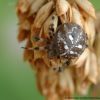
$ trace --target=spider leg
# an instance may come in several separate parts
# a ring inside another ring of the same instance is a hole
[[[21,47],[21,48],[29,50],[45,50],[46,49],[45,45],[44,47],[40,47],[36,46],[38,47],[31,47],[29,48],[25,47]]]
[[[53,38],[55,34],[54,35],[55,31],[54,33],[54,28],[53,27],[49,27],[49,36],[51,40]]]
[[[33,36],[31,40],[33,41],[31,42],[40,43],[38,44],[45,42],[43,43],[49,44],[49,39],[47,38],[48,39],[44,38],[40,38],[39,36]],[[24,47],[21,47],[28,50],[46,50],[47,48],[47,46],[37,46],[35,47],[28,48]]]
[[[29,50],[45,50],[46,48],[46,46],[40,46],[42,47],[36,46],[34,47],[27,47],[29,48],[25,47],[21,47],[21,48]],[[32,38],[32,42],[39,42],[37,43],[41,42],[45,42],[46,41],[47,43],[47,39],[44,39],[37,36],[33,36]]]
[[[32,39],[33,42],[46,42],[48,45],[50,43],[50,39],[48,38],[41,38],[37,36],[34,36]]]
[[[35,42],[43,42],[44,40],[44,39],[37,36],[33,36],[35,37],[32,37],[32,41]]]

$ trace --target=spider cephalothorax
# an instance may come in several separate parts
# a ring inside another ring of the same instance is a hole
[[[75,58],[81,55],[85,49],[87,45],[86,41],[87,39],[87,37],[85,33],[82,28],[78,25],[74,23],[67,23],[60,25],[57,30],[53,37],[52,38],[51,42],[49,42],[51,43],[47,45],[47,50],[48,54],[51,58],[55,57],[70,58],[70,59]]]

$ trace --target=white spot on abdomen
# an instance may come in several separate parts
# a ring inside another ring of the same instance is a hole
[[[72,35],[69,35],[69,38],[71,41],[73,45],[73,39]]]
[[[65,49],[69,49],[67,45],[64,46]]]
[[[74,54],[74,52],[72,51],[70,51],[70,54]]]
[[[77,45],[79,46],[75,46],[78,48],[82,49],[82,45]]]

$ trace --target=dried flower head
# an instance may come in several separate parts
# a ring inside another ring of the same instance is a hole
[[[19,20],[19,33],[18,38],[19,42],[24,41],[22,40],[27,40],[27,43],[25,47],[24,55],[24,59],[28,61],[32,66],[36,72],[37,84],[38,87],[41,93],[45,96],[47,100],[63,100],[71,97],[76,92],[77,92],[84,95],[87,94],[89,88],[92,83],[96,84],[97,83],[98,71],[97,59],[94,48],[95,34],[95,24],[94,22],[96,18],[95,11],[91,3],[87,0],[18,0],[16,10]]]

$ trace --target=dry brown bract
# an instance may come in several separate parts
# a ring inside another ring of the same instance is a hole
[[[64,99],[68,100],[67,97],[71,97],[75,92],[77,92],[84,95],[87,94],[89,87],[92,83],[96,84],[97,82],[98,74],[98,70],[97,57],[99,53],[98,49],[96,49],[97,51],[97,55],[95,55],[94,43],[95,39],[95,28],[94,21],[96,17],[94,8],[93,7],[91,3],[87,0],[18,0],[17,6],[16,9],[19,20],[19,33],[18,38],[19,42],[26,40],[27,42],[26,46],[27,48],[31,48],[37,46],[41,47],[41,46],[45,45],[44,41],[41,40],[41,42],[36,42],[33,40],[33,36],[38,36],[41,38],[45,39],[50,36],[49,35],[50,30],[49,32],[50,25],[54,24],[54,33],[59,25],[59,24],[67,22],[73,22],[78,24],[84,29],[87,34],[88,38],[88,47],[79,58],[72,67],[69,67],[60,73],[57,73],[59,72],[53,70],[52,68],[60,64],[58,59],[50,59],[47,57],[47,53],[43,50],[42,51],[30,50],[26,49],[24,52],[24,59],[28,61],[32,66],[34,69],[36,73],[37,81],[37,85],[42,94],[46,97],[47,100],[64,100]],[[100,62],[98,59],[98,63]],[[96,48],[98,48],[97,45]]]

